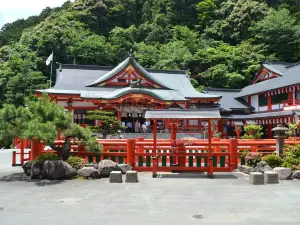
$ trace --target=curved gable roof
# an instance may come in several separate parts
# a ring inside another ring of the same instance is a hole
[[[120,72],[125,69],[129,66],[131,65],[134,68],[146,78],[150,79],[151,80],[155,83],[163,88],[169,89],[166,86],[145,70],[134,58],[130,56],[113,69],[90,84],[88,86],[93,87],[91,86],[96,86],[112,78]]]

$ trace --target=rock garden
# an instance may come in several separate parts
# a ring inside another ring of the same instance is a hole
[[[241,157],[241,161],[243,165],[239,165],[238,170],[239,171],[246,174],[250,174],[252,172],[258,172],[263,174],[268,171],[273,171],[277,173],[280,180],[295,179],[300,179],[300,145],[285,145],[283,149],[283,153],[279,156],[275,154],[271,154],[263,156],[261,153],[248,152],[244,151]]]
[[[98,163],[89,163],[83,158],[75,156],[71,156],[66,160],[61,160],[57,154],[51,153],[47,153],[40,155],[34,160],[26,162],[23,166],[24,172],[32,179],[41,179],[56,180],[79,179],[93,179],[108,178],[111,172],[116,171],[120,172],[121,174],[125,174],[132,169],[130,165],[126,164],[118,164],[110,160],[102,160]]]

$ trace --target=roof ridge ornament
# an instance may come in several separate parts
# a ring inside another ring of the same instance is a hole
[[[140,80],[134,82],[129,86],[132,88],[137,88],[144,87],[142,84],[142,79],[138,79]]]
[[[134,54],[134,50],[131,48],[128,53],[127,53],[129,58],[134,58],[132,59],[136,60],[136,58]]]

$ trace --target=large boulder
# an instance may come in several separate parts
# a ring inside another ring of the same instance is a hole
[[[240,173],[241,172],[246,174],[250,174],[252,172],[253,168],[245,165],[243,165],[239,166]]]
[[[43,176],[45,179],[54,180],[71,179],[77,176],[77,174],[76,169],[72,168],[69,164],[62,160],[48,160],[44,162],[43,167]]]
[[[284,180],[292,178],[292,170],[290,168],[280,167],[275,167],[273,171],[278,173],[278,175],[279,179]]]
[[[100,176],[103,177],[108,177],[110,176],[110,172],[115,171],[121,171],[121,169],[117,166],[119,165],[111,160],[103,160],[101,161],[100,161],[98,165],[98,169],[100,173]]]
[[[122,174],[126,174],[127,171],[131,171],[132,170],[132,166],[128,164],[118,164],[118,166],[120,170],[122,173]]]
[[[34,162],[31,167],[31,171],[30,175],[31,179],[42,179],[43,177],[43,164],[38,162]]]
[[[78,175],[82,177],[89,178],[94,178],[92,179],[100,178],[100,172],[96,169],[93,167],[84,167],[80,169],[77,172]]]
[[[31,168],[32,162],[30,161],[25,162],[22,166],[22,168],[24,172],[27,176],[30,176],[31,172]]]
[[[297,170],[293,172],[292,178],[295,179],[300,179],[300,170]]]
[[[260,161],[262,162],[257,163],[256,167],[253,167],[255,168],[251,171],[253,172],[257,172],[264,173],[266,171],[273,171],[273,169],[264,161]]]

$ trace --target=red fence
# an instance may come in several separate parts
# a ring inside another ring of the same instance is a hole
[[[212,139],[211,150],[209,153],[209,144],[208,140],[177,140],[175,143],[170,140],[164,139],[157,140],[156,153],[154,153],[153,144],[153,139],[148,139],[138,138],[136,139],[101,139],[97,140],[103,145],[103,153],[100,155],[86,151],[85,146],[71,145],[70,149],[71,155],[81,156],[85,158],[90,162],[98,162],[103,159],[110,159],[118,163],[126,163],[130,164],[138,171],[151,171],[155,173],[159,171],[169,172],[174,171],[202,171],[225,172],[232,171],[237,168],[237,164],[240,163],[240,157],[243,151],[260,152],[264,155],[276,151],[276,139],[251,140],[233,139]],[[32,141],[31,146],[31,153],[24,153],[24,150],[17,153],[15,150],[13,153],[13,166],[22,164],[26,161],[34,158],[38,155],[47,152],[52,152],[52,150],[45,150],[43,145]],[[286,144],[300,144],[300,141],[290,141],[286,140]],[[65,141],[55,141],[55,145],[62,146]],[[17,156],[20,156],[19,163],[17,163]]]

